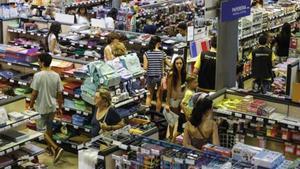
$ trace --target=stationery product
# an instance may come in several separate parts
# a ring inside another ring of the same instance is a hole
[[[3,137],[11,141],[18,142],[27,138],[28,138],[28,135],[25,134],[12,129],[10,130],[5,131],[1,133],[0,133],[2,137]]]
[[[23,119],[24,118],[24,114],[23,114],[19,112],[12,112],[8,113],[9,118],[14,121],[18,121]]]
[[[4,107],[0,107],[0,127],[6,126],[6,124],[8,120],[8,116],[5,108]]]

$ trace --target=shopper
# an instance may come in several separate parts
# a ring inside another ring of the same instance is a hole
[[[276,61],[276,57],[275,55],[272,51],[267,45],[267,37],[264,35],[260,35],[259,40],[259,44],[258,48],[254,50],[249,54],[248,59],[252,61],[252,75],[254,79],[254,83],[253,88],[255,92],[260,92],[265,93],[270,90],[272,77],[273,76],[272,69],[275,59]]]
[[[49,52],[54,55],[61,55],[62,53],[61,49],[64,49],[73,50],[73,47],[68,47],[70,48],[60,45],[58,40],[59,38],[59,33],[61,33],[61,24],[57,22],[55,22],[51,24],[48,34],[46,38],[46,51]]]
[[[95,95],[95,100],[97,109],[95,113],[91,122],[92,128],[92,135],[93,137],[97,136],[101,132],[116,130],[122,128],[124,125],[123,121],[119,115],[114,109],[111,105],[111,97],[110,92],[106,89],[99,89],[99,90]]]
[[[62,93],[63,88],[61,80],[59,74],[51,70],[50,65],[52,61],[52,56],[46,53],[43,53],[38,56],[38,61],[41,71],[35,74],[32,81],[31,86],[33,90],[29,107],[30,109],[34,109],[41,114],[41,118],[37,122],[37,130],[42,131],[47,131],[44,133],[45,137],[45,141],[47,142],[49,150],[54,154],[54,164],[60,159],[63,152],[63,149],[57,146],[57,145],[52,139],[52,122],[54,118],[55,112],[62,116],[62,106],[63,102]],[[56,110],[56,105],[58,105],[58,110]]]
[[[89,26],[90,20],[89,22],[88,11],[86,7],[80,7],[77,12],[76,19],[76,23],[79,24],[88,24]]]
[[[156,36],[154,36],[150,39],[149,46],[149,50],[144,54],[143,59],[144,63],[143,64],[145,71],[146,69],[147,83],[147,89],[149,93],[147,94],[146,105],[150,107],[154,92],[155,92],[155,88],[157,88],[156,97],[157,98],[156,105],[156,111],[159,112],[161,111],[162,103],[162,94],[161,81],[163,76],[165,63],[166,64],[168,64],[166,58],[166,54],[162,51],[160,49],[161,45],[161,41],[160,37]]]
[[[120,42],[116,42],[112,47],[112,54],[115,58],[116,57],[122,56],[127,54],[127,50],[124,44],[125,43]]]
[[[284,61],[282,60],[288,57],[289,55],[290,40],[291,36],[291,25],[288,23],[284,23],[284,25],[282,27],[281,31],[277,37],[275,38],[276,48],[276,53],[279,58],[280,62]]]
[[[186,41],[187,39],[187,24],[185,23],[180,23],[177,27],[178,34],[176,35],[176,39],[179,41]]]
[[[189,120],[191,117],[193,107],[189,104],[192,97],[195,93],[198,86],[197,76],[193,75],[189,75],[186,80],[187,84],[187,87],[184,94],[184,97],[181,103],[181,108],[184,113],[186,120]]]
[[[293,36],[297,36],[295,35],[300,32],[300,17],[297,17],[295,25],[295,27],[292,33],[293,33]]]
[[[105,18],[105,27],[108,29],[115,29],[115,23],[117,20],[118,10],[116,8],[112,8],[108,13],[106,17]]]
[[[190,120],[186,123],[184,131],[183,145],[188,148],[201,149],[204,144],[210,143],[216,145],[220,145],[219,141],[218,128],[217,124],[212,118],[212,113],[213,115],[212,108],[212,101],[206,98],[202,98],[200,96],[194,107],[192,113]]]
[[[194,71],[193,71],[195,75],[198,75],[198,82],[199,88],[203,90],[204,91],[208,91],[215,90],[216,67],[217,45],[217,37],[213,36],[210,41],[210,45],[211,45],[210,51],[202,52],[201,53],[197,58],[196,62],[194,66]]]
[[[116,57],[113,54],[113,48],[114,44],[119,43],[120,41],[120,36],[119,34],[115,32],[111,32],[108,36],[108,45],[105,47],[104,52],[104,60],[107,61],[112,60]]]
[[[150,34],[151,34],[155,35],[157,30],[157,26],[156,26],[154,21],[153,20],[151,16],[148,16],[146,19],[146,24],[145,24],[143,29],[143,33]]]
[[[183,58],[181,57],[177,57],[176,59],[175,57],[172,67],[172,72],[168,75],[167,84],[167,93],[166,104],[165,109],[166,109],[165,113],[175,113],[178,117],[184,115],[180,113],[180,104],[183,98],[184,94],[184,86],[186,79],[186,69]],[[169,139],[175,141],[173,140],[173,136],[175,124],[169,124]],[[176,121],[177,122],[178,118]]]

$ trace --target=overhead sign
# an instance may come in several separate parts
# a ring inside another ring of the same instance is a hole
[[[251,0],[228,0],[230,1],[226,1],[222,2],[221,7],[221,21],[223,22],[236,20],[242,17],[243,17],[247,16],[251,14]]]

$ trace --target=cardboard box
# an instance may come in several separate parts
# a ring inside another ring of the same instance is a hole
[[[300,83],[294,83],[293,86],[292,101],[295,102],[300,103]]]

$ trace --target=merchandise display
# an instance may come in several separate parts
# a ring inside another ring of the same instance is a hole
[[[300,147],[299,88],[300,84],[299,31],[300,0],[266,1],[243,1],[232,0],[219,2],[215,0],[75,0],[60,1],[30,0],[0,0],[0,168],[7,169],[55,168],[82,169],[207,169],[293,169],[300,168]],[[207,90],[198,86],[207,79],[212,79],[214,74],[212,69],[216,69],[216,91],[207,91],[208,95],[201,93]],[[271,66],[266,78],[252,77],[252,69],[255,75],[261,73],[255,68],[267,64]],[[201,53],[210,51],[217,53],[213,64],[206,64],[206,55],[200,59]],[[273,51],[272,63],[257,63],[256,57],[270,55]],[[278,48],[290,42],[288,55],[277,56]],[[292,30],[286,30],[288,39],[282,44],[277,41],[284,36],[285,23],[289,23]],[[271,49],[252,52],[263,41],[267,41],[264,47]],[[232,23],[222,20],[231,14]],[[235,65],[237,71],[229,78],[229,74]],[[222,66],[215,60],[221,56]],[[161,57],[161,63],[151,57]],[[227,63],[227,58],[233,62],[235,57],[236,63]],[[244,14],[248,16],[238,17],[236,13]],[[193,146],[201,140],[201,146]],[[210,72],[204,72],[206,65]],[[256,91],[255,84],[262,92]],[[40,75],[46,73],[45,78]],[[237,87],[231,86],[235,82]]]

